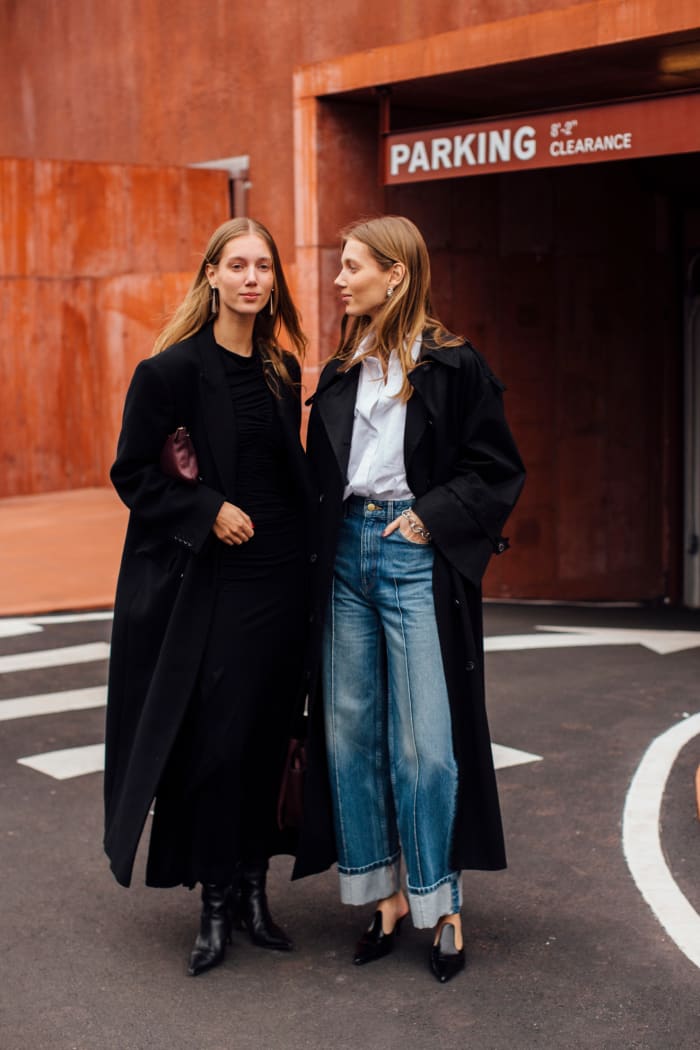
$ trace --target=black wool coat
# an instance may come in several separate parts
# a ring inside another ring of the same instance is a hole
[[[221,545],[212,534],[212,526],[224,499],[236,504],[236,428],[230,393],[210,324],[192,337],[137,365],[127,396],[116,458],[110,479],[130,512],[115,602],[107,707],[105,782],[105,848],[118,883],[130,885],[134,858],[146,817],[196,683],[211,616]],[[280,381],[276,402],[287,449],[290,473],[307,514],[312,506],[312,487],[299,433],[301,412],[299,390],[300,368],[292,354],[285,359],[295,388]],[[194,486],[167,477],[158,466],[163,442],[179,425],[188,427],[197,455],[201,480]]]
[[[408,484],[415,495],[415,510],[431,533],[435,554],[433,577],[434,602],[451,710],[454,750],[459,772],[457,808],[451,860],[455,869],[497,869],[505,866],[505,851],[485,703],[481,579],[492,554],[501,554],[509,544],[500,532],[522,489],[525,471],[504,415],[501,383],[470,343],[440,349],[424,337],[419,365],[409,374],[413,393],[407,404],[404,450]],[[297,853],[294,878],[327,868],[336,859],[323,734],[323,721],[318,672],[323,619],[332,576],[348,463],[360,364],[341,373],[337,359],[325,367],[313,398],[308,432],[307,453],[319,494],[319,530],[316,555],[316,625],[309,669],[311,691],[305,824]]]

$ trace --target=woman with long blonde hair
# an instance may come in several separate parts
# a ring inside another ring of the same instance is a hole
[[[270,916],[265,890],[269,856],[294,850],[294,841],[277,828],[276,804],[292,719],[301,691],[306,595],[307,539],[311,492],[300,438],[300,360],[307,345],[273,238],[263,224],[248,218],[227,221],[214,232],[186,297],[156,341],[153,355],[138,365],[127,394],[112,482],[131,512],[116,597],[107,715],[105,791],[106,819],[105,846],[117,881],[129,886],[137,845],[153,799],[155,803],[146,870],[146,883],[153,886],[202,885],[201,923],[187,969],[194,976],[222,962],[233,928],[245,928],[255,944],[286,951],[293,943]],[[162,455],[164,446],[179,428],[187,429],[199,467],[195,478],[181,477]],[[282,350],[278,339],[283,326],[295,353]]]
[[[462,869],[504,867],[505,857],[484,698],[480,581],[491,554],[506,550],[501,530],[520,492],[525,472],[503,414],[502,385],[469,342],[445,330],[431,306],[429,255],[421,233],[407,217],[387,216],[355,223],[343,232],[341,269],[334,282],[345,311],[338,348],[320,377],[310,417],[307,452],[322,497],[316,615],[323,627],[317,638],[321,672],[312,694],[310,754],[315,757],[303,842],[297,856],[296,877],[324,867],[334,858],[328,839],[318,760],[325,737],[326,786],[334,822],[342,901],[356,906],[375,902],[372,919],[357,943],[353,962],[364,965],[391,952],[402,921],[410,913],[415,926],[434,928],[429,965],[439,982],[450,980],[465,964],[460,914]]]

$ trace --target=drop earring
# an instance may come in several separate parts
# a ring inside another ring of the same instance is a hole
[[[274,287],[271,290],[269,301],[269,308],[270,316],[274,316]]]
[[[394,291],[394,286],[389,285],[387,288],[386,294],[386,298],[390,300],[393,295]]]
[[[219,312],[219,295],[218,288],[212,285],[211,290],[211,316],[216,317]]]

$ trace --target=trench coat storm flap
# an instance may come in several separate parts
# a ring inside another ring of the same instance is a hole
[[[209,626],[215,591],[219,545],[211,530],[223,500],[235,503],[235,422],[229,390],[210,324],[192,337],[137,365],[127,396],[117,454],[111,473],[112,482],[130,512],[115,602],[106,729],[105,796],[105,848],[118,883],[130,885],[136,849],[161,776],[195,686]],[[282,425],[291,475],[308,518],[314,499],[299,433],[301,410],[299,392],[300,368],[295,358],[287,354],[286,362],[295,387],[279,382],[279,396],[274,399]],[[157,465],[165,436],[181,424],[188,427],[198,457],[200,481],[194,486],[167,477]]]
[[[485,704],[481,580],[491,555],[503,552],[509,544],[500,532],[523,487],[525,471],[503,413],[502,385],[470,343],[439,349],[425,336],[419,363],[409,377],[415,391],[407,403],[404,451],[408,483],[416,498],[415,510],[432,534],[435,553],[433,576],[434,600],[449,697],[459,781],[452,859],[453,868],[496,870],[507,865]],[[327,868],[335,859],[318,669],[324,608],[331,581],[353,425],[353,415],[360,365],[341,373],[337,359],[326,365],[313,398],[306,450],[320,495],[319,544],[315,586],[318,600],[310,666],[311,695],[305,820],[294,872],[296,878]]]

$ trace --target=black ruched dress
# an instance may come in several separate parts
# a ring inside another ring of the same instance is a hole
[[[229,883],[236,862],[261,860],[290,848],[276,826],[276,803],[293,711],[299,698],[305,615],[305,564],[301,506],[292,486],[278,413],[257,351],[248,359],[219,348],[230,389],[236,424],[236,504],[248,513],[254,524],[254,538],[239,546],[220,545],[217,593],[197,686],[157,793],[146,882],[158,886],[202,882]]]

